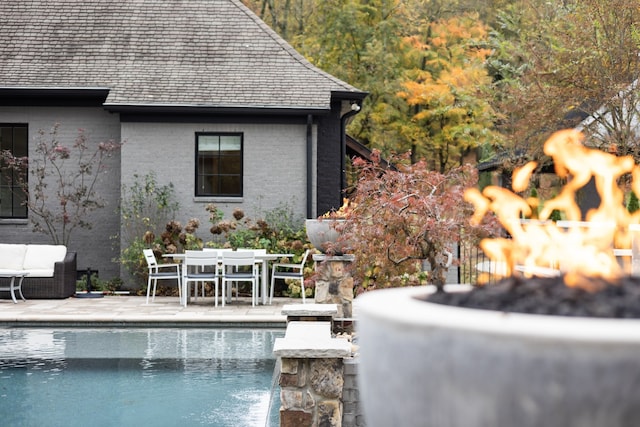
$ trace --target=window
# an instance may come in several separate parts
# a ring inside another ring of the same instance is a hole
[[[24,203],[26,199],[25,194],[17,182],[17,174],[8,168],[0,160],[0,218],[5,219],[22,219],[27,218],[27,208]],[[14,157],[28,157],[28,126],[25,124],[0,124],[0,151],[9,151]]]
[[[243,139],[242,134],[196,133],[196,196],[242,197],[243,173],[242,154]]]

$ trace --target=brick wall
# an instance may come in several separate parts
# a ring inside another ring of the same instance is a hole
[[[48,133],[56,123],[60,123],[58,139],[70,145],[78,135],[78,129],[83,128],[87,133],[90,145],[110,140],[120,141],[120,128],[118,115],[105,112],[102,108],[72,107],[0,107],[0,123],[26,123],[29,127],[30,154],[34,151],[39,129]],[[116,212],[120,193],[120,170],[119,155],[115,155],[108,164],[109,172],[103,175],[98,183],[97,192],[108,203],[105,208],[97,211],[89,218],[94,227],[90,230],[78,229],[72,236],[69,249],[78,252],[77,265],[79,269],[91,268],[99,271],[101,278],[111,278],[119,274],[119,265],[112,262],[119,249],[113,246],[113,241],[109,239],[119,231],[119,216]],[[32,232],[32,228],[27,221],[0,221],[0,241],[8,243],[52,243],[47,235]]]
[[[203,124],[123,123],[123,137],[127,143],[123,150],[122,171],[122,182],[124,186],[130,185],[135,174],[142,176],[154,170],[160,185],[173,182],[184,218],[196,217],[206,221],[208,217],[205,207],[207,203],[213,202],[229,216],[235,208],[240,207],[249,215],[270,210],[284,202],[304,216],[306,203],[306,156],[306,125],[262,124]],[[195,199],[195,132],[235,132],[244,134],[244,196],[233,200],[225,199]]]

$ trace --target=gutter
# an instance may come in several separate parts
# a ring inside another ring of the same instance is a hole
[[[308,113],[307,117],[306,140],[306,214],[306,218],[312,218],[313,210],[313,175],[314,177],[313,168],[313,115]]]

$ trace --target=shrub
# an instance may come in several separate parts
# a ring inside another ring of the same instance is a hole
[[[285,205],[281,205],[265,213],[263,218],[255,220],[245,216],[244,212],[239,208],[234,211],[230,220],[225,220],[222,213],[213,203],[206,208],[210,215],[211,226],[210,230],[213,235],[213,240],[205,245],[215,247],[246,248],[261,248],[276,253],[293,253],[299,258],[309,246],[304,228],[304,223],[302,219],[296,219],[292,209]]]
[[[179,235],[182,231],[181,225],[172,221],[179,207],[175,199],[174,188],[172,184],[158,185],[154,171],[142,177],[134,174],[134,182],[131,186],[123,188],[123,195],[120,208],[122,227],[122,249],[119,260],[139,286],[146,287],[148,270],[143,254],[143,248],[153,248],[158,258],[165,252],[177,252]],[[170,250],[174,244],[175,250]],[[159,233],[160,237],[156,238]]]
[[[175,191],[172,183],[165,185],[158,185],[154,171],[144,176],[134,175],[134,183],[128,187],[123,187],[120,211],[122,226],[122,236],[124,245],[127,246],[132,240],[139,239],[148,232],[158,235],[167,222],[174,218],[179,206],[175,199]]]

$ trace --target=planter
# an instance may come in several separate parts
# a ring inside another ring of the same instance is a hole
[[[505,313],[440,305],[415,299],[434,290],[424,287],[381,290],[361,295],[355,300],[360,351],[359,385],[367,426],[406,426],[568,427],[639,426],[640,419],[640,320],[583,318]],[[463,285],[452,285],[459,290]]]
[[[341,219],[328,219],[306,219],[306,230],[307,236],[311,244],[317,249],[323,253],[327,253],[327,250],[332,250],[334,254],[341,255],[345,245],[338,246],[337,242],[340,235],[340,227],[342,227],[345,221]]]

